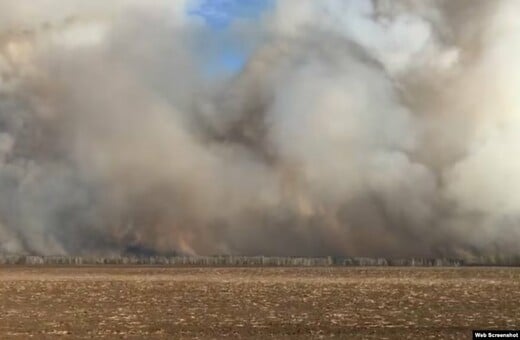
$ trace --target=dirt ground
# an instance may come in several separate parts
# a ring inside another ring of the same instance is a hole
[[[520,269],[502,268],[212,268],[108,267],[0,267],[0,339],[55,338],[216,339],[230,338],[265,339],[313,339],[334,337],[341,339],[398,339],[415,338],[470,339],[472,329],[520,328]]]

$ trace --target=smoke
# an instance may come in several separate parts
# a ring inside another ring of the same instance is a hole
[[[514,67],[520,58],[520,4],[515,0],[482,1],[278,0],[258,19],[240,20],[218,33],[187,12],[193,1],[114,1],[44,0],[35,5],[25,0],[3,0],[0,4],[0,251],[45,254],[116,254],[132,249],[193,254],[405,256],[458,256],[470,254],[518,254],[520,230],[520,96],[520,68]],[[219,35],[253,47],[249,59],[237,75],[207,75],[218,45],[209,41]]]

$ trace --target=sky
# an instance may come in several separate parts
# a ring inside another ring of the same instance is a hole
[[[215,29],[224,29],[229,26],[232,22],[238,18],[257,18],[261,12],[267,9],[270,6],[271,0],[266,0],[198,0],[189,10],[190,14],[204,18],[208,25],[209,25]]]
[[[239,39],[233,39],[230,33],[230,28],[236,20],[257,20],[263,12],[267,10],[272,4],[272,0],[198,0],[188,9],[188,14],[192,16],[202,18],[209,29],[210,34],[204,39],[214,39],[219,44],[211,63],[207,65],[206,70],[209,75],[225,75],[232,74],[240,70],[243,66],[250,52],[247,47],[237,41]]]

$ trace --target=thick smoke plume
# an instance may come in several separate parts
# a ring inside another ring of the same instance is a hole
[[[117,254],[135,248],[191,254],[401,256],[460,256],[472,254],[518,254],[520,250],[520,27],[520,2],[516,0],[370,0],[279,0],[259,19],[238,21],[224,31],[214,32],[199,19],[186,14],[191,1],[99,0],[1,0],[0,5],[0,252],[47,254]],[[250,46],[253,50],[244,68],[237,75],[207,75],[218,36]]]

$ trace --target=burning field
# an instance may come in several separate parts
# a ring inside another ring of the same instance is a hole
[[[470,265],[520,265],[520,19],[520,0],[319,0],[89,0],[0,0],[0,338],[190,338],[271,338],[314,339],[322,337],[353,338],[465,338],[476,328],[518,328],[520,324],[520,269],[476,267]],[[402,264],[433,266],[437,268],[403,268]],[[426,259],[418,262],[394,262],[400,258]]]
[[[397,339],[422,337],[429,338],[458,339],[471,338],[471,329],[518,328],[520,324],[520,269],[512,268],[262,268],[188,268],[123,266],[113,267],[15,267],[5,266],[0,269],[0,338],[45,338],[59,335],[63,338],[134,338],[151,339],[192,338],[203,339],[222,338],[275,339],[358,338]]]
[[[520,1],[450,0],[429,1],[409,0],[298,0],[247,1],[159,0],[39,0],[1,0],[0,5],[0,253],[75,256],[114,256],[131,252],[191,255],[234,254],[248,256],[315,256],[420,257],[517,256],[520,252],[520,133],[520,67]]]

